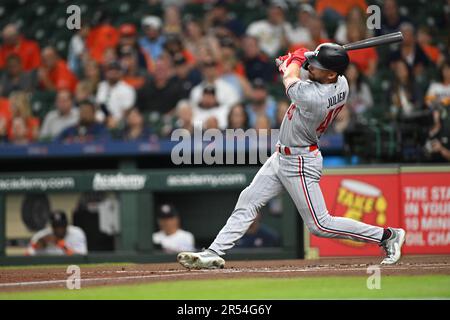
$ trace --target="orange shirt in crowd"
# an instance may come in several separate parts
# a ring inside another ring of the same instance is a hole
[[[238,62],[235,67],[234,72],[238,75],[243,76],[241,77],[246,77],[245,68],[244,64],[242,62]]]
[[[78,81],[76,77],[68,67],[64,60],[60,59],[56,64],[54,68],[49,71],[49,77],[51,82],[53,83],[57,90],[67,89],[74,92]]]
[[[137,76],[124,75],[122,80],[137,90],[141,88],[145,83],[145,77],[137,75]]]
[[[186,60],[187,63],[191,65],[195,65],[196,61],[196,58],[189,50],[185,49],[182,52],[182,54]]]
[[[349,58],[351,63],[354,63],[358,68],[364,74],[368,72],[369,64],[370,62],[375,60],[376,62],[378,59],[378,55],[376,50],[372,47],[368,48],[349,51],[348,52]]]
[[[324,11],[328,8],[332,9],[341,15],[341,16],[346,17],[350,10],[355,6],[360,7],[365,12],[367,8],[366,0],[316,0],[316,10],[319,15],[322,15]]]
[[[9,55],[13,54],[18,55],[21,59],[23,68],[26,72],[37,68],[40,64],[40,49],[38,43],[32,40],[28,40],[23,37],[21,37],[18,44],[14,46],[4,44],[0,46],[0,69],[5,67],[6,61]]]
[[[26,119],[27,133],[27,139],[30,141],[34,141],[36,137],[34,136],[34,132],[39,129],[40,124],[40,120],[36,117],[30,117]],[[12,122],[13,118],[11,118],[8,125],[8,138],[9,140],[13,140]]]
[[[12,114],[10,108],[9,100],[7,98],[1,97],[0,98],[0,119],[4,119],[7,122],[9,122],[12,116]]]
[[[441,55],[441,53],[438,47],[430,45],[422,45],[421,47],[422,49],[430,60],[435,64],[437,64]]]
[[[94,28],[89,32],[86,42],[87,47],[89,50],[90,55],[97,63],[102,64],[103,62],[103,55],[107,48],[116,47],[119,41],[120,33],[113,26],[105,24],[106,25],[101,25]]]

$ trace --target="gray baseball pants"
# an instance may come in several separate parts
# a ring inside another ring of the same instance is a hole
[[[246,232],[255,219],[260,208],[264,206],[268,201],[279,194],[285,188],[293,200],[304,222],[312,234],[322,237],[348,239],[366,242],[380,243],[384,229],[381,227],[369,225],[349,218],[331,216],[328,212],[319,184],[322,172],[323,159],[319,150],[293,155],[286,155],[276,152],[270,157],[258,172],[249,186],[242,191],[232,214],[209,248],[220,255],[224,255],[226,251],[232,248],[235,244]]]

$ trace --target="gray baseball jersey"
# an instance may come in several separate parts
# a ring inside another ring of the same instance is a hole
[[[317,82],[309,80],[304,81],[300,80],[293,83],[287,88],[286,93],[292,102],[284,118],[280,129],[279,138],[279,142],[283,145],[290,147],[303,147],[311,145],[318,144],[320,137],[332,121],[337,115],[343,107],[347,99],[349,89],[347,81],[344,76],[339,76],[336,83],[328,84],[321,84]]]
[[[234,245],[245,233],[255,219],[261,207],[283,190],[287,191],[293,200],[299,213],[312,234],[322,237],[341,238],[367,242],[380,243],[383,233],[383,228],[366,224],[355,220],[343,217],[335,217],[329,214],[319,184],[322,173],[322,156],[320,150],[309,151],[309,148],[297,149],[295,154],[287,155],[283,153],[275,152],[266,162],[258,172],[249,186],[241,192],[234,210],[227,222],[209,248],[222,255]],[[343,107],[348,95],[348,86],[346,78],[340,75],[337,82],[332,84],[322,84],[308,80],[300,80],[289,85],[286,91],[292,103],[286,114],[281,127],[279,140],[281,144],[290,147],[304,147],[317,144],[321,135]]]

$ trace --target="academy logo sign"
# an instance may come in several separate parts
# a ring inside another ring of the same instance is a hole
[[[209,186],[214,187],[223,186],[244,185],[247,181],[245,174],[221,174],[217,175],[209,174],[196,174],[192,173],[187,175],[169,175],[167,178],[167,185],[171,187],[177,187],[184,186],[182,187],[193,186]]]
[[[39,190],[41,191],[56,190],[73,189],[75,186],[75,179],[72,177],[66,177],[46,178],[38,177],[40,178],[23,177],[17,178],[0,179],[0,191],[18,191]]]
[[[94,177],[93,182],[93,189],[97,191],[110,190],[140,190],[144,188],[147,179],[146,175],[138,174],[125,174],[119,173],[111,175],[97,173]]]

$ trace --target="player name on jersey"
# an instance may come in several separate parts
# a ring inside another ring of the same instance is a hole
[[[328,99],[328,104],[327,108],[329,108],[345,100],[346,94],[346,92],[344,91],[342,92],[341,92],[336,95],[329,98]]]

